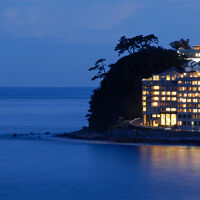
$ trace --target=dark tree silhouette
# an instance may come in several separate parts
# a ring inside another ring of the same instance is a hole
[[[126,36],[121,37],[118,44],[116,45],[115,50],[116,51],[117,51],[119,56],[125,52],[127,51],[129,54],[129,55],[134,53],[140,49],[144,49],[149,47],[153,45],[151,44],[158,44],[158,39],[155,35],[151,34],[146,36],[140,35],[139,35],[135,37],[129,38],[124,37]]]
[[[92,79],[103,78],[100,83],[99,87],[93,91],[90,102],[88,113],[86,116],[88,120],[90,130],[102,133],[114,127],[118,122],[119,117],[122,117],[126,120],[133,119],[136,117],[140,117],[142,113],[142,78],[147,78],[153,74],[157,74],[175,66],[179,68],[184,63],[184,58],[178,54],[176,50],[166,49],[158,46],[150,46],[153,44],[158,44],[158,38],[152,34],[153,35],[144,36],[140,35],[132,38],[121,37],[119,43],[116,47],[116,51],[121,54],[127,51],[130,54],[121,58],[114,64],[109,65],[109,69],[106,73],[104,63],[105,59],[101,59],[97,61],[94,67],[90,68],[90,70],[98,70],[97,75]]]
[[[190,43],[189,45],[190,41],[189,39],[185,39],[184,41],[184,39],[180,39],[180,40],[172,42],[169,44],[171,48],[177,50],[181,48],[188,50],[192,49],[191,48]]]
[[[95,80],[99,78],[104,78],[106,74],[106,68],[105,70],[106,65],[105,63],[106,59],[102,58],[100,59],[96,62],[94,67],[89,68],[89,71],[92,71],[97,70],[98,71],[96,75],[91,79],[94,80]]]

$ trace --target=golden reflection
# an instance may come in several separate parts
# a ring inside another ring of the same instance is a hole
[[[174,146],[141,146],[140,149],[142,160],[144,161],[148,159],[152,165],[153,167],[157,167],[162,168],[168,165],[175,168],[183,169],[187,167],[195,169],[200,169],[200,148],[198,147],[194,147]]]

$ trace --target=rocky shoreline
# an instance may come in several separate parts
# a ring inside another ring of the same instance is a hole
[[[86,130],[82,130],[76,131],[69,133],[59,134],[55,134],[54,137],[73,139],[99,141],[103,141],[117,143],[126,143],[139,144],[137,143],[146,144],[159,144],[180,145],[191,145],[200,146],[200,133],[196,132],[176,131],[167,131],[154,129],[136,128],[128,128],[120,129],[122,128],[118,129],[113,129],[104,133],[97,133]]]

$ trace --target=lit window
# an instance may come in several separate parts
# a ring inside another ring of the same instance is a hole
[[[144,96],[141,98],[145,101],[146,100],[146,96]]]
[[[188,93],[188,97],[192,97],[192,93]]]
[[[152,89],[155,90],[159,90],[160,87],[158,86],[152,86]]]
[[[156,114],[152,114],[152,118],[156,118]]]
[[[178,126],[182,126],[182,121],[178,121]]]
[[[152,100],[159,101],[159,97],[152,97]]]
[[[169,112],[170,112],[171,109],[170,108],[166,108],[166,111]]]
[[[146,91],[143,91],[142,94],[145,95],[146,95]]]
[[[170,101],[171,98],[170,97],[166,97],[166,101]]]
[[[153,78],[154,81],[159,81],[160,80],[159,75],[154,75]]]
[[[200,85],[200,81],[198,81],[198,85]]]
[[[182,95],[182,93],[179,93],[178,96],[181,97]]]
[[[191,102],[191,99],[187,99],[187,102]]]
[[[192,81],[192,85],[197,85],[197,81]]]
[[[197,113],[197,109],[193,109],[193,112],[196,113]]]
[[[145,106],[146,106],[146,102],[143,102],[142,105]]]
[[[178,84],[182,84],[182,81],[178,81]]]
[[[183,112],[187,112],[186,109],[183,109]]]
[[[166,80],[169,81],[171,80],[170,75],[166,75]]]
[[[182,104],[182,107],[185,108],[186,106],[186,104]]]
[[[176,95],[176,91],[174,91],[170,94],[175,95]]]
[[[197,103],[199,101],[197,99],[193,99],[193,102]]]
[[[167,91],[167,95],[170,95],[172,93],[169,91]]]
[[[193,91],[197,91],[197,87],[193,87]]]
[[[158,105],[158,102],[152,102],[151,106],[154,107],[158,107],[159,103]]]
[[[178,109],[175,108],[171,108],[171,111],[174,112]]]
[[[166,97],[162,97],[161,100],[164,101],[166,100]]]
[[[176,101],[176,97],[172,97],[171,99],[172,101]]]
[[[190,87],[188,87],[187,90],[190,91],[193,89]],[[183,88],[185,88],[184,86]],[[184,89],[183,91],[185,91]]]
[[[146,112],[146,107],[143,107],[143,111]]]
[[[174,125],[176,125],[177,121],[176,114],[171,114],[171,123],[172,127]]]
[[[152,92],[152,95],[159,95],[160,94],[159,91],[156,91]]]
[[[187,97],[187,93],[184,93],[183,96],[186,97]]]
[[[164,95],[167,93],[164,91],[162,91],[161,94]]]

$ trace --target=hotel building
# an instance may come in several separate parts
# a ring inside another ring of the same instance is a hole
[[[143,120],[143,125],[153,127],[167,127],[185,130],[200,130],[200,66],[192,61],[192,65],[189,61],[188,65],[179,70],[175,68],[172,68],[160,74],[156,74],[147,79],[143,79],[142,94]]]

